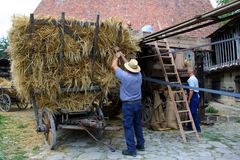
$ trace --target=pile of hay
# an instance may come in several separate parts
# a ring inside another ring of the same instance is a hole
[[[12,85],[12,83],[8,80],[4,78],[0,78],[0,86],[3,87],[11,87]]]
[[[118,82],[111,67],[111,63],[114,55],[115,54],[114,49],[117,39],[119,40],[118,46],[127,57],[134,55],[139,49],[136,39],[132,36],[126,27],[122,25],[122,22],[113,18],[100,22],[100,28],[97,46],[97,55],[95,67],[94,79],[91,79],[92,71],[92,63],[91,52],[93,45],[93,35],[95,26],[81,26],[73,24],[74,19],[68,19],[67,27],[69,28],[80,37],[80,40],[76,41],[67,34],[64,35],[64,57],[63,61],[64,69],[61,73],[58,58],[60,47],[60,29],[53,25],[34,25],[34,31],[32,39],[31,41],[29,37],[29,17],[14,17],[12,28],[9,34],[9,40],[11,48],[11,68],[14,84],[20,97],[24,100],[29,100],[30,98],[29,94],[31,90],[40,90],[42,94],[36,95],[37,103],[40,108],[46,106],[54,110],[59,107],[71,111],[79,111],[84,109],[96,95],[100,99],[108,94],[111,88],[118,87]],[[84,88],[86,93],[60,93],[60,84],[67,88]],[[92,83],[99,85],[102,89],[100,93],[91,93],[86,91]],[[120,36],[122,37],[118,38],[119,28],[122,28]],[[60,104],[57,100],[58,95],[60,95]],[[49,22],[53,19],[48,18]],[[34,53],[31,55],[31,50]]]
[[[16,91],[13,89],[12,88],[13,85],[12,82],[4,78],[0,78],[0,87],[5,88],[3,92],[4,93],[10,95],[16,95]]]

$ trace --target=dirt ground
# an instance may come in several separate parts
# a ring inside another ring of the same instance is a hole
[[[28,109],[24,111],[15,110],[7,113],[0,112],[0,144],[0,160],[10,159],[19,160],[25,159],[40,160],[57,160],[80,159],[130,159],[133,157],[123,156],[120,151],[126,147],[123,136],[123,131],[106,133],[103,141],[113,146],[116,150],[116,152],[111,152],[106,146],[94,142],[84,131],[76,131],[64,130],[58,131],[57,144],[56,149],[51,151],[44,143],[42,134],[38,134],[35,130],[35,124],[34,115],[32,109]],[[165,132],[157,132],[146,129],[144,129],[144,134],[146,142],[146,151],[137,153],[139,154],[134,159],[191,159],[214,159],[227,159],[236,160],[240,159],[240,122],[238,119],[237,121],[217,123],[212,126],[202,126],[201,140],[197,143],[193,136],[188,138],[189,142],[187,144],[183,144],[178,130],[173,130]],[[121,125],[121,119],[116,119],[110,123],[117,125]]]

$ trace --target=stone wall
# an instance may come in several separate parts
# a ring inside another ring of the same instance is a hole
[[[240,72],[239,68],[233,68],[235,69],[230,69],[219,72],[211,73],[207,75],[206,76],[206,87],[209,88],[223,91],[230,92],[240,93]],[[228,105],[232,105],[240,108],[240,99],[237,98],[220,95],[215,95],[205,94],[207,95],[206,97],[208,101],[215,99],[218,101]]]

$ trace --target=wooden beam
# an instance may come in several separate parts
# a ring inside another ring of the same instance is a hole
[[[202,45],[206,44],[211,43],[211,42],[210,38],[201,38],[197,37],[181,36],[177,36],[168,38],[167,39],[170,48],[180,48],[180,49],[184,48],[188,48],[200,45]],[[159,47],[166,47],[166,43],[164,41],[160,40],[156,42],[157,43]],[[197,50],[203,50],[212,51],[212,47],[211,46],[207,46],[199,49]],[[155,42],[151,42],[147,44],[145,45],[154,45]]]
[[[34,23],[36,24],[34,25],[52,25],[57,26],[59,25],[59,21],[54,19],[46,18],[48,19],[36,19]],[[65,19],[65,25],[74,25],[86,27],[89,26],[94,26],[95,24],[95,22],[87,21],[76,21],[78,20],[70,21]]]

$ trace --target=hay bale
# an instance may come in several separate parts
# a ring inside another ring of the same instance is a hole
[[[40,108],[46,106],[54,110],[57,108],[66,109],[72,111],[78,111],[84,109],[86,105],[90,103],[93,97],[99,96],[98,99],[108,94],[110,89],[114,87],[118,87],[119,83],[115,77],[111,67],[112,59],[115,53],[114,50],[115,45],[120,26],[122,26],[120,41],[118,45],[127,57],[134,55],[139,49],[136,39],[131,35],[126,27],[122,25],[122,22],[116,19],[112,18],[101,22],[97,47],[97,54],[95,72],[95,78],[91,80],[92,68],[92,63],[91,52],[93,45],[93,40],[94,26],[80,26],[70,22],[74,21],[74,19],[69,19],[67,26],[69,28],[80,37],[80,40],[75,40],[65,33],[64,38],[64,57],[63,61],[64,69],[62,73],[60,73],[60,67],[58,59],[58,55],[60,48],[60,29],[53,25],[34,25],[34,32],[31,41],[29,37],[29,17],[14,17],[12,28],[9,34],[9,41],[11,48],[11,68],[14,84],[21,99],[27,101],[31,98],[29,96],[30,90],[40,90],[41,94],[37,96],[37,103]],[[67,88],[85,88],[85,94],[63,94],[60,90],[60,84]],[[97,84],[102,88],[101,93],[90,93],[86,91],[92,83]],[[58,95],[60,95],[60,104],[56,100]],[[48,18],[49,22],[53,19]],[[34,18],[38,20],[43,18]],[[34,53],[31,55],[31,50]],[[28,71],[31,69],[32,73]]]
[[[4,89],[3,93],[13,96],[16,95],[16,90],[10,88],[13,86],[12,82],[4,78],[0,78],[0,87],[6,87],[6,89]]]

